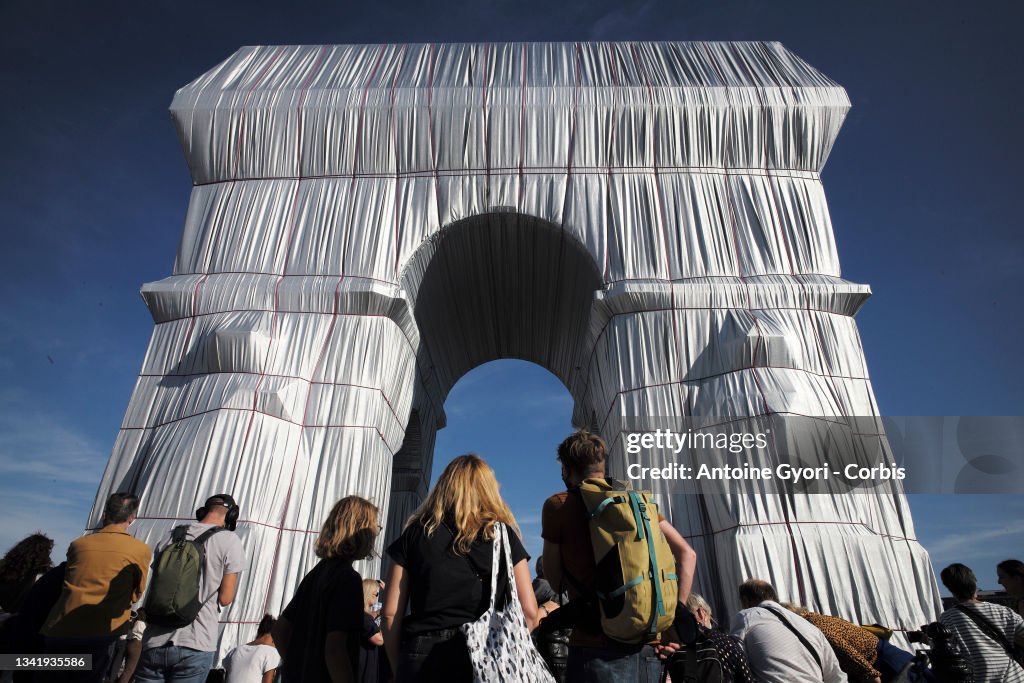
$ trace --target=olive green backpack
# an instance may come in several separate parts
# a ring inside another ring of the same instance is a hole
[[[632,490],[630,483],[609,479],[587,479],[577,488],[590,517],[589,526],[596,568],[595,585],[600,611],[602,632],[608,637],[619,642],[635,644],[653,641],[672,624],[677,601],[678,583],[674,556],[659,526],[657,505],[650,501],[650,492]]]
[[[193,540],[187,539],[188,525],[182,525],[172,530],[171,543],[161,550],[153,564],[153,577],[145,605],[147,623],[178,628],[188,625],[196,619],[204,601],[200,593],[206,551],[205,541],[219,531],[223,531],[224,527],[212,527]]]

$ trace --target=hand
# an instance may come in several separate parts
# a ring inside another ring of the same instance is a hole
[[[664,661],[668,659],[673,654],[679,651],[680,647],[680,643],[669,642],[671,643],[663,643],[655,645],[654,649],[659,658]]]
[[[539,606],[545,612],[545,616],[549,616],[553,612],[559,608],[558,604],[552,601],[548,601]]]

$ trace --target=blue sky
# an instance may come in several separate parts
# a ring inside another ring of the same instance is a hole
[[[518,40],[777,40],[846,87],[854,104],[823,174],[845,277],[872,285],[874,296],[857,316],[879,405],[887,415],[1024,415],[1024,377],[1019,350],[1024,334],[1024,245],[1020,215],[1022,131],[1019,121],[1024,54],[1017,48],[1024,12],[1018,3],[885,2],[544,2],[509,0],[440,3],[242,2],[8,2],[0,8],[4,145],[0,160],[0,453],[0,549],[40,527],[58,538],[58,552],[78,533],[119,427],[153,324],[137,293],[140,285],[169,275],[186,208],[191,183],[166,109],[175,90],[247,44]],[[450,426],[439,434],[436,462],[476,449],[491,459],[528,534],[536,527],[539,501],[559,485],[552,448],[569,429],[570,398],[554,377],[538,367],[505,361],[480,367],[457,384],[446,405]],[[992,567],[997,560],[1024,555],[1024,496],[916,497],[911,500],[919,536],[939,566],[957,559],[975,565],[984,586],[995,587]]]

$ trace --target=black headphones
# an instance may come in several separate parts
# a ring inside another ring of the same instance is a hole
[[[225,523],[225,528],[234,532],[240,513],[240,508],[236,502],[230,494],[217,494],[207,499],[203,506],[196,510],[196,517],[197,521],[201,521],[209,512],[210,506],[222,506],[227,508]]]

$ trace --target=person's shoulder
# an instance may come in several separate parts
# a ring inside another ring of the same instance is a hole
[[[548,497],[545,501],[545,505],[553,505],[558,506],[563,505],[568,498],[569,493],[566,489],[555,493]]]
[[[556,514],[564,508],[569,498],[569,491],[560,491],[546,498],[542,507],[542,514]]]
[[[215,535],[217,536],[221,536],[225,543],[233,549],[237,549],[241,550],[243,547],[243,543],[241,537],[234,531],[225,529],[225,530]]]
[[[263,644],[259,644],[256,651],[269,661],[279,663],[280,661],[280,656],[279,652],[275,646]]]
[[[347,586],[358,584],[361,592],[362,577],[354,568],[351,562],[342,558],[322,558],[306,577],[322,576],[326,583],[332,585],[343,585]]]
[[[428,544],[432,538],[427,534],[422,524],[414,521],[404,528],[399,536],[396,540],[393,545],[401,548],[407,552],[413,552],[424,544]]]
[[[850,622],[835,616],[808,611],[808,612],[797,615],[822,631],[828,631],[837,635],[842,633],[849,632],[851,627],[858,628]]]
[[[773,612],[781,615],[788,620],[802,622],[804,620],[778,602],[771,600],[764,600],[755,607],[750,609],[757,611],[759,610],[763,613],[766,612]]]
[[[83,547],[88,547],[88,545],[95,542],[94,536],[98,535],[94,533],[90,533],[79,537],[71,541],[68,547],[68,552],[71,553],[76,551],[80,551]]]
[[[755,606],[742,609],[736,614],[737,623],[747,625],[777,624],[782,626],[772,612],[782,615],[782,619],[786,619],[785,614],[789,612],[778,603],[769,600],[765,600]]]
[[[132,553],[144,555],[148,558],[151,552],[150,546],[142,540],[135,538],[129,535],[124,541],[126,545]]]
[[[736,627],[747,624],[752,618],[754,618],[759,610],[755,607],[751,607],[738,610],[733,618],[733,623]]]
[[[233,551],[242,549],[242,542],[237,533],[226,528],[207,524],[194,523],[191,535],[197,538],[211,529],[214,530],[207,540],[208,545]]]
[[[1013,610],[1007,606],[992,602],[985,601],[981,601],[975,604],[982,609],[996,613],[1003,614],[1009,612],[1012,614]]]
[[[989,602],[979,602],[978,605],[983,613],[987,613],[989,617],[1001,620],[1008,623],[1020,621],[1022,618],[1011,608],[997,603]]]
[[[400,536],[410,540],[426,539],[427,535],[426,530],[421,522],[417,521],[413,521],[404,528]],[[443,528],[443,524],[442,526],[437,528]]]

